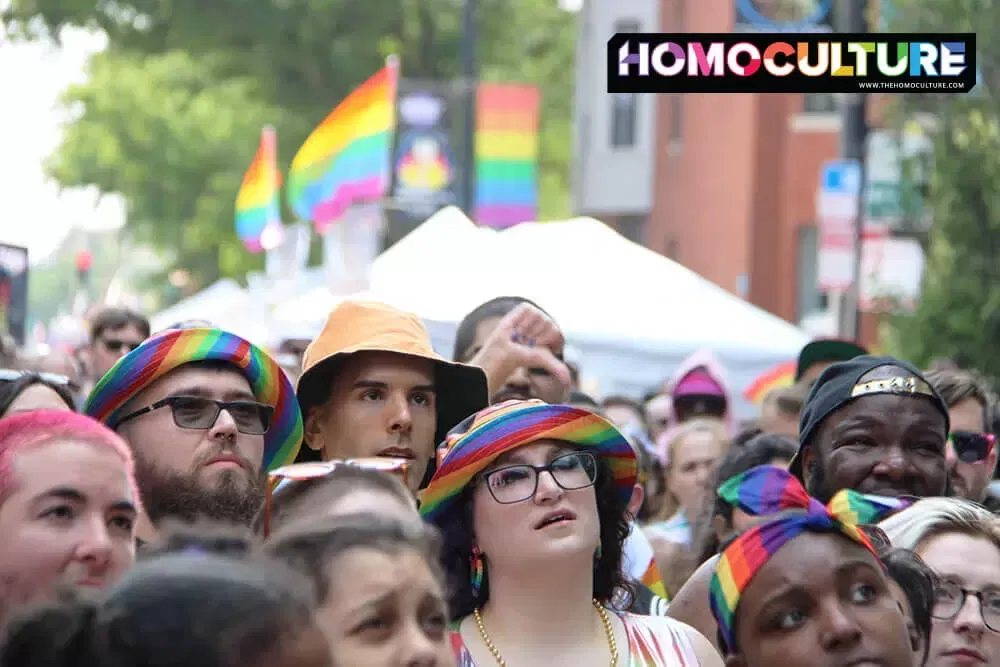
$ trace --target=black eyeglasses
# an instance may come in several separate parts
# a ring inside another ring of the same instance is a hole
[[[935,591],[935,599],[932,613],[933,617],[942,620],[951,620],[961,611],[970,595],[978,598],[981,616],[986,627],[995,632],[1000,632],[1000,591],[980,591],[964,588],[952,582],[939,583]]]
[[[593,454],[586,452],[572,452],[556,457],[545,466],[535,466],[527,464],[518,464],[507,466],[490,471],[482,476],[487,488],[496,502],[503,504],[512,504],[526,500],[534,496],[537,490],[539,476],[541,472],[548,472],[559,487],[565,490],[574,490],[589,487],[595,483],[597,475],[597,465]]]
[[[117,339],[102,338],[101,343],[109,353],[113,353],[126,354],[134,350],[141,345],[141,342],[126,341]]]
[[[142,415],[166,406],[170,406],[174,422],[178,427],[188,429],[209,429],[215,424],[222,410],[229,412],[241,433],[252,435],[263,435],[267,432],[272,422],[275,409],[271,406],[252,401],[218,401],[210,398],[190,396],[169,396],[150,405],[128,414],[117,421],[116,426]]]
[[[978,463],[986,460],[992,450],[995,442],[994,434],[965,431],[955,431],[949,435],[948,440],[953,448],[958,459],[966,463]]]

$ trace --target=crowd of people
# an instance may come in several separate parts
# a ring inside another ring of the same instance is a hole
[[[994,481],[997,461],[994,396],[976,371],[941,362],[924,372],[902,359],[873,355],[852,341],[817,340],[802,348],[793,385],[770,392],[752,423],[737,420],[725,370],[709,351],[698,351],[647,397],[589,396],[579,387],[579,369],[564,359],[565,337],[552,317],[529,299],[504,296],[477,307],[459,324],[451,359],[436,353],[421,319],[382,303],[353,301],[339,303],[314,341],[290,341],[273,354],[205,320],[179,323],[155,333],[140,314],[111,307],[94,316],[87,346],[34,359],[7,355],[0,376],[0,667],[326,667],[466,667],[550,665],[645,667],[948,667],[1000,664],[1000,537]]]

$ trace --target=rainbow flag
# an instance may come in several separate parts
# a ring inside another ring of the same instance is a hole
[[[396,121],[395,109],[398,79],[398,60],[391,56],[384,67],[344,99],[308,137],[294,158],[291,166],[286,193],[291,208],[302,220],[312,220],[317,233],[324,234],[331,224],[339,220],[351,205],[356,203],[378,201],[384,196],[389,184],[391,150]]]
[[[235,211],[235,225],[237,234],[251,253],[258,253],[265,249],[267,239],[281,238],[281,226],[279,192],[281,184],[281,175],[277,167],[277,144],[275,128],[266,125],[262,130],[259,148],[244,177],[236,198]]]
[[[794,385],[797,362],[793,360],[776,365],[756,378],[744,391],[744,396],[748,401],[759,405],[770,391],[777,388]]]
[[[477,120],[475,144],[476,172],[475,220],[479,224],[497,229],[537,220],[538,205],[537,166],[539,146],[540,94],[535,86],[500,84],[481,84],[477,92]]]

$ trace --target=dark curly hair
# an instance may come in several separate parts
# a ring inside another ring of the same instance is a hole
[[[614,478],[606,462],[601,457],[595,457],[597,464],[597,477],[594,487],[600,524],[601,552],[593,570],[593,597],[603,604],[615,603],[616,607],[628,608],[635,595],[634,586],[624,577],[622,566],[624,543],[630,531],[632,518],[627,509],[627,504],[616,491]],[[472,494],[478,482],[477,478],[470,482],[460,497],[433,521],[443,536],[442,562],[446,575],[446,583],[450,617],[457,620],[471,614],[474,609],[482,607],[489,599],[489,562],[485,563],[483,581],[477,597],[472,593],[470,556],[474,539],[472,509]]]

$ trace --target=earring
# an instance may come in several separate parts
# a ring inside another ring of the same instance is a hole
[[[483,580],[484,572],[484,564],[483,555],[477,544],[473,544],[470,556],[470,577],[473,597],[478,599]]]
[[[602,555],[602,546],[599,541],[594,552],[594,559],[595,565]]]

